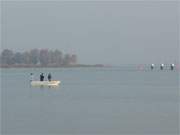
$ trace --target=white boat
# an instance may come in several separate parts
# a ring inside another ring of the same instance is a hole
[[[54,80],[52,81],[31,81],[31,86],[58,86],[60,83],[60,81]]]

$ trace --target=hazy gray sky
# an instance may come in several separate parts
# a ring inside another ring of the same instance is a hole
[[[59,49],[67,53],[74,53],[78,55],[79,61],[81,63],[88,63],[93,64],[97,63],[117,65],[124,64],[130,64],[172,62],[178,61],[178,54],[179,50],[178,39],[178,6],[177,2],[155,2],[140,1],[116,2],[79,2],[60,2],[56,1],[52,2],[48,1],[30,2],[25,1],[13,2],[2,2],[2,48],[9,48],[17,51],[21,51],[34,48],[38,48]]]

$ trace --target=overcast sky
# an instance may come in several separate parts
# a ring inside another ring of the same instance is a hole
[[[1,19],[2,25],[2,48],[8,48],[17,51],[23,51],[28,49],[37,48],[59,49],[66,53],[73,53],[77,54],[80,63],[85,63],[94,64],[98,63],[114,65],[127,64],[154,63],[169,63],[178,61],[179,48],[178,41],[178,7],[177,2],[153,2],[141,1],[115,2],[79,2],[60,2],[56,1],[52,2],[48,1],[30,2],[25,1],[13,2],[2,2],[2,15]]]

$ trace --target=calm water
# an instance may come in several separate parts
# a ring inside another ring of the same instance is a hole
[[[48,69],[1,69],[1,81],[2,131],[5,134],[123,134],[144,134],[161,134],[178,135],[179,123],[178,111],[179,87],[178,71],[137,71],[136,69],[118,68],[87,68],[65,69]],[[42,72],[46,73],[51,72],[54,79],[61,80],[62,84],[57,88],[34,88],[30,86],[29,79],[29,75],[32,71],[36,75],[36,79],[39,79],[39,74]]]

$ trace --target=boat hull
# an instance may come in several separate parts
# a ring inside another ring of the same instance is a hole
[[[60,83],[60,81],[31,81],[31,86],[58,86]]]

